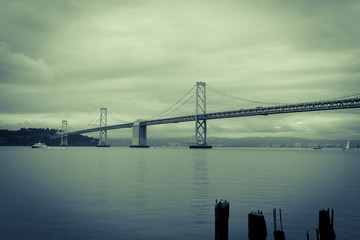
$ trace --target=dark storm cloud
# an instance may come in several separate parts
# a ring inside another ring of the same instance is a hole
[[[39,56],[51,31],[51,25],[49,21],[45,19],[42,12],[37,11],[34,7],[29,4],[31,2],[19,1],[6,1],[2,3],[0,10],[1,19],[0,24],[0,29],[1,35],[0,40],[14,51],[31,57],[31,58]]]
[[[54,78],[54,72],[52,68],[42,59],[33,59],[21,53],[13,52],[4,42],[0,42],[0,75],[1,83],[14,83],[16,84],[21,83],[27,85],[27,84],[31,85],[40,82],[48,81]]]

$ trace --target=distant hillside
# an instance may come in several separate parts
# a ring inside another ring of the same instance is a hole
[[[309,147],[320,146],[324,148],[340,148],[344,147],[345,139],[337,140],[307,139],[301,138],[279,137],[247,137],[245,138],[208,138],[208,143],[213,146],[224,147]],[[49,138],[56,133],[56,129],[26,128],[22,128],[19,130],[12,130],[0,129],[0,146],[30,146],[40,141],[45,143],[49,146],[56,146],[60,144],[60,139],[53,139]],[[151,146],[183,147],[187,147],[193,143],[193,137],[188,137],[184,138],[149,138],[147,143]],[[94,146],[98,144],[98,139],[81,135],[68,136],[68,142],[69,146]],[[130,146],[132,139],[128,138],[129,139],[108,139],[107,144],[114,146]],[[358,148],[360,145],[360,140],[350,140],[350,148]]]
[[[345,140],[334,140],[312,139],[297,138],[283,137],[248,137],[244,138],[208,138],[207,141],[210,145],[214,146],[223,147],[311,147],[318,146],[330,148],[340,148],[344,147]],[[193,137],[188,137],[186,138],[149,138],[147,143],[151,146],[157,146],[180,147],[187,147],[193,143]],[[131,139],[108,139],[108,144],[115,146],[127,146],[131,145]],[[358,148],[360,144],[360,140],[351,140],[350,144],[352,148]]]
[[[22,128],[19,130],[12,130],[0,129],[0,146],[30,146],[40,141],[48,145],[49,146],[53,146],[60,145],[60,139],[50,139],[50,136],[54,135],[58,130],[45,128],[46,129],[38,128]],[[94,138],[80,135],[68,136],[68,142],[69,146],[94,146],[98,144],[98,140]]]
[[[345,140],[335,140],[313,139],[296,138],[286,137],[249,137],[245,138],[209,138],[208,142],[214,145],[220,146],[235,147],[311,147],[318,146],[332,148],[340,148],[344,147]],[[350,142],[352,148],[356,148],[360,145],[360,140],[353,140]]]

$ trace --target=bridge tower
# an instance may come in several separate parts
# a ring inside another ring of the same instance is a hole
[[[67,120],[62,120],[62,126],[61,137],[61,141],[60,145],[63,146],[67,146],[68,144],[68,139],[67,132],[68,134],[67,124]]]
[[[107,124],[107,108],[103,107],[101,107],[100,110],[100,119],[99,136],[99,145],[98,143],[97,147],[108,147],[110,146],[106,144],[107,138],[107,128],[106,130]]]
[[[206,114],[206,83],[204,82],[197,82],[196,87],[196,103],[195,124],[195,136],[194,145],[191,145],[190,148],[212,148],[212,146],[208,145],[206,141],[207,128],[206,127],[206,120],[204,116],[202,116]]]

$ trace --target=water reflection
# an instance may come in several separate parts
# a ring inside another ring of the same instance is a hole
[[[0,211],[0,225],[1,239],[130,239],[168,239],[199,240],[214,238],[214,203],[216,197],[223,197],[231,202],[229,229],[229,239],[247,239],[247,213],[252,210],[262,209],[271,229],[271,211],[273,207],[281,207],[284,211],[284,223],[286,234],[289,239],[304,239],[308,228],[313,240],[315,231],[310,229],[318,225],[317,210],[328,207],[336,209],[335,228],[336,234],[342,239],[360,239],[360,233],[357,227],[360,222],[357,209],[359,196],[360,178],[358,171],[360,167],[359,155],[355,152],[329,151],[316,152],[305,150],[290,151],[286,150],[231,149],[204,151],[193,151],[178,149],[150,149],[150,151],[136,151],[123,148],[111,148],[104,151],[98,149],[80,148],[70,148],[59,151],[33,151],[29,148],[3,148],[0,172]]]
[[[97,161],[97,165],[96,180],[97,178],[96,187],[96,192],[100,193],[97,195],[102,198],[100,199],[105,202],[106,196],[107,198],[108,187],[107,180],[108,182],[107,165],[107,161],[105,160],[101,160],[101,159]]]
[[[135,191],[135,196],[136,204],[143,206],[146,204],[145,190],[146,186],[146,179],[148,166],[147,165],[147,160],[143,158],[142,158],[137,159],[136,177],[135,175],[136,182]]]
[[[209,221],[209,210],[210,204],[208,200],[209,190],[209,186],[207,162],[206,158],[202,157],[198,157],[193,160],[193,167],[194,173],[193,178],[193,182],[194,200],[190,201],[192,205],[191,208],[193,209],[195,216],[193,219],[193,223],[200,228]]]

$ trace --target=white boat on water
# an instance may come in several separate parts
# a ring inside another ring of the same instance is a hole
[[[346,151],[350,151],[351,150],[349,140],[348,138],[346,145],[343,150]]]
[[[40,143],[37,143],[33,145],[32,144],[32,148],[47,148],[47,145],[44,143],[38,142]]]

